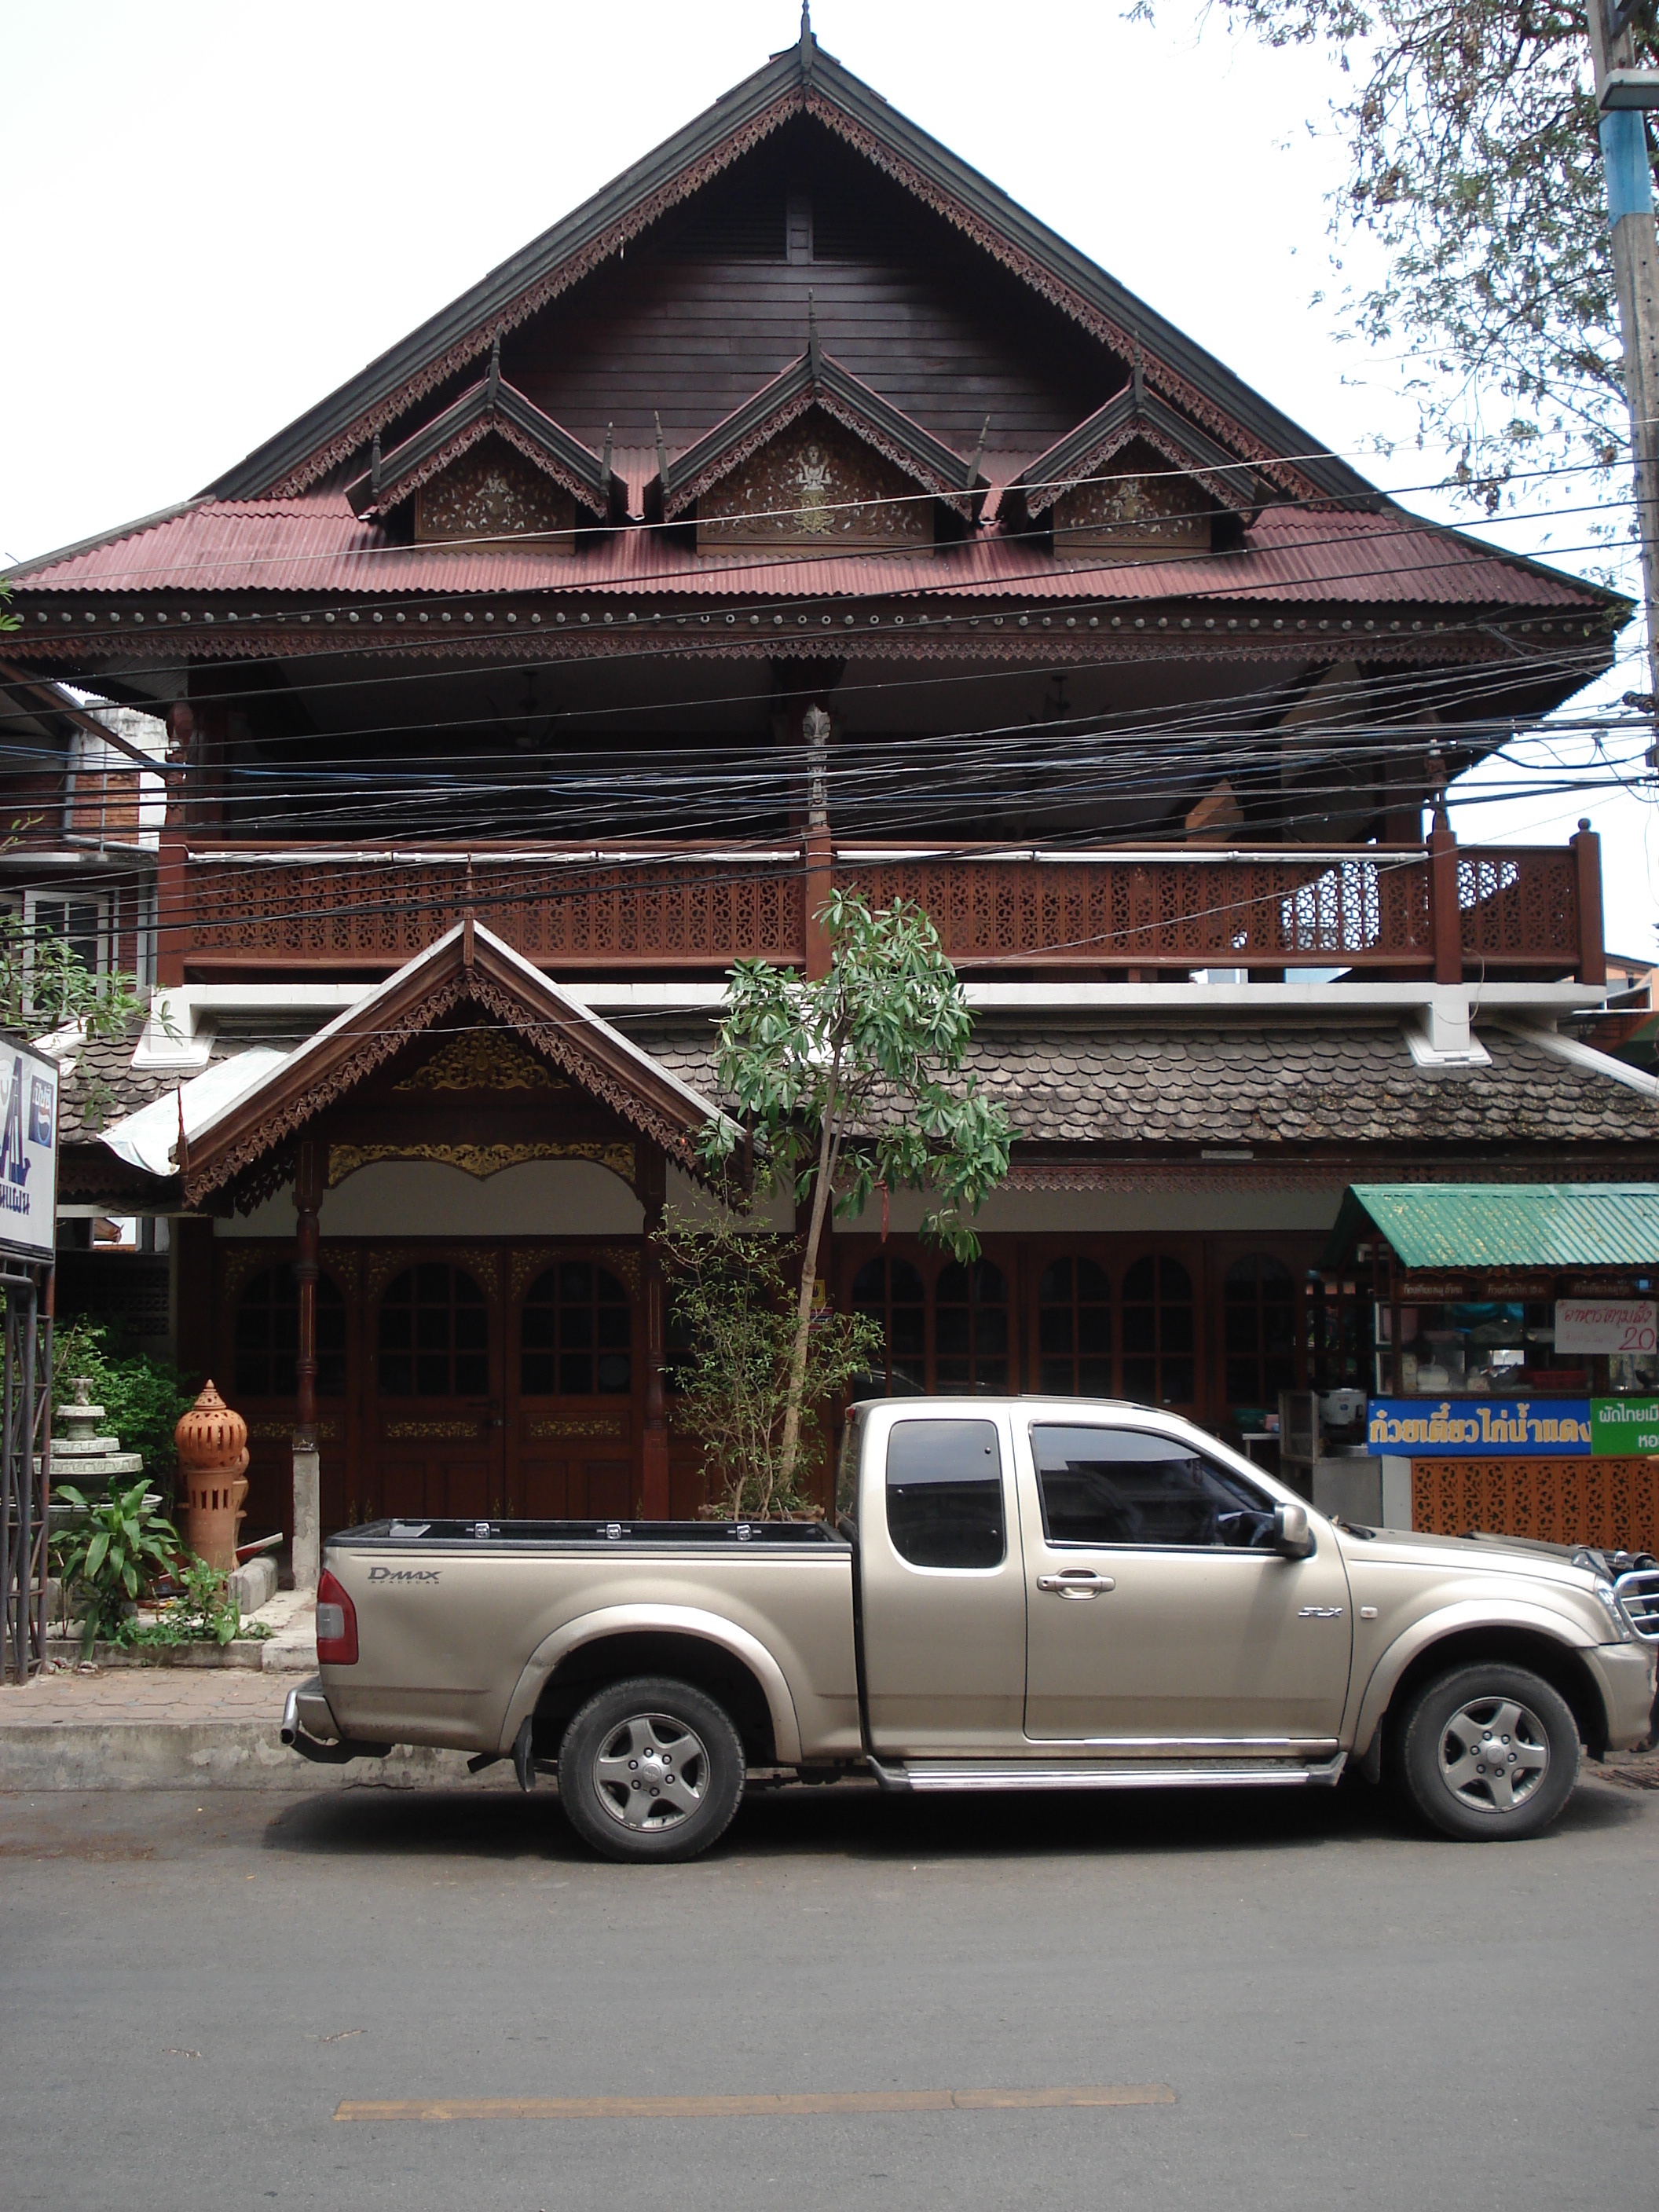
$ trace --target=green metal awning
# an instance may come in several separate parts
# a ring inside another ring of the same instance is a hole
[[[1383,1237],[1406,1269],[1659,1267],[1659,1183],[1534,1184],[1424,1183],[1350,1186],[1321,1264],[1344,1266],[1356,1243],[1373,1231]]]

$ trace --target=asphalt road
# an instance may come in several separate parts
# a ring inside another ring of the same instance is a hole
[[[864,1790],[797,1790],[752,1799],[715,1855],[684,1869],[626,1869],[593,1862],[565,1828],[553,1797],[501,1790],[0,1796],[0,2204],[222,2212],[246,2206],[677,2212],[756,2208],[1115,2206],[1237,2208],[1649,2208],[1659,2200],[1658,1794],[1590,1782],[1546,1838],[1507,1848],[1461,1846],[1422,1838],[1357,1784],[1336,1794],[903,1802]],[[854,2111],[738,2117],[337,2118],[355,2101],[1055,2088],[1166,2085],[1175,2101],[1095,2108]]]

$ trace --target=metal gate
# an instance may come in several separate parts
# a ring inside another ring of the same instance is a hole
[[[22,1682],[42,1664],[45,1650],[51,1411],[52,1273],[11,1263],[0,1265],[0,1299],[3,1299],[3,1377],[0,1407],[0,1679]]]

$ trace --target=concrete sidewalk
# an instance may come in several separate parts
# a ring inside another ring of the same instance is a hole
[[[244,1789],[313,1790],[370,1783],[404,1784],[467,1779],[463,1753],[396,1749],[388,1759],[325,1766],[303,1759],[280,1742],[280,1727],[286,1692],[302,1675],[245,1669],[123,1668],[94,1672],[64,1669],[0,1687],[0,1790],[228,1787]]]

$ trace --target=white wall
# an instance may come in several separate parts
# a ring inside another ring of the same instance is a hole
[[[483,1181],[439,1163],[383,1161],[362,1169],[325,1194],[320,1211],[320,1234],[330,1237],[593,1237],[640,1234],[644,1211],[630,1187],[608,1169],[586,1161],[537,1161],[514,1165]],[[292,1190],[278,1191],[252,1214],[215,1221],[217,1237],[293,1237],[297,1224]]]

